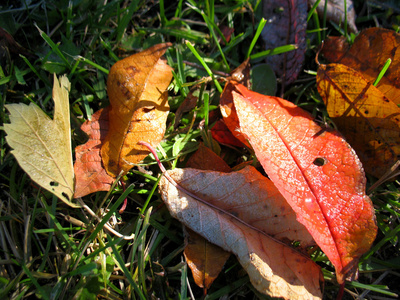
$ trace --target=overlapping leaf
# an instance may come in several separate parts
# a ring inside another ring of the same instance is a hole
[[[69,101],[69,96],[70,82],[66,76],[62,76],[59,81],[54,74],[53,98],[54,102],[54,119],[49,118],[42,110],[32,103],[28,106],[24,104],[15,104],[5,105],[10,112],[10,124],[5,124],[4,128],[7,135],[7,143],[13,148],[12,152],[20,165],[29,176],[37,183],[41,186],[54,194],[67,204],[74,207],[80,206],[72,201],[72,197],[74,192],[74,177],[72,161],[71,139]]]
[[[230,255],[230,253],[211,243],[201,236],[190,229],[185,229],[185,237],[186,245],[184,253],[188,265],[192,271],[193,277],[197,285],[203,288],[205,294],[222,269]],[[208,148],[201,143],[198,150],[191,156],[186,165],[188,168],[192,168],[204,170],[210,170],[222,172],[229,172],[232,170],[225,161],[209,148]]]
[[[330,64],[329,66],[321,65],[318,70],[317,83],[318,89],[327,107],[328,114],[332,117],[335,123],[338,127],[346,136],[347,140],[354,148],[357,152],[367,172],[379,177],[389,170],[400,157],[400,110],[398,106],[387,98],[380,90],[375,87],[358,72],[344,65],[338,64]]]
[[[166,90],[172,78],[171,68],[160,58],[171,44],[157,44],[146,50],[119,61],[112,66],[107,82],[108,95],[110,99],[109,124],[109,130],[101,150],[101,154],[104,166],[110,176],[116,177],[122,172],[127,172],[134,164],[139,162],[149,154],[147,148],[136,143],[140,141],[145,141],[155,146],[160,142],[164,135],[165,129],[165,124],[169,109]]]
[[[98,111],[92,115],[92,119],[85,122],[80,128],[89,136],[89,140],[85,144],[75,147],[76,160],[74,166],[75,178],[75,191],[74,198],[81,197],[94,192],[101,191],[108,191],[115,179],[108,175],[102,164],[100,152],[102,143],[108,131],[108,113],[109,109],[105,108]]]
[[[239,123],[230,130],[240,131],[249,141],[268,175],[296,213],[299,222],[305,225],[317,243],[335,266],[338,282],[343,283],[346,278],[355,279],[357,272],[357,264],[360,256],[369,249],[376,235],[376,229],[374,209],[370,200],[365,194],[365,177],[361,164],[354,151],[337,132],[324,129],[317,125],[309,114],[288,101],[275,97],[264,96],[250,91],[241,85],[230,82],[225,88],[222,98],[227,102],[232,101],[236,110],[230,110],[231,116],[221,107],[224,117],[230,119],[232,114],[237,114]]]
[[[370,82],[374,82],[389,57],[392,61],[392,64],[383,77],[377,86],[380,91],[384,93],[386,97],[395,103],[400,105],[400,35],[392,30],[380,28],[370,28],[362,31],[356,38],[353,45],[341,56],[329,55],[327,57],[331,62],[343,64],[358,71]],[[324,45],[324,51],[334,53],[338,48],[336,43],[332,43],[331,49],[327,49]]]
[[[252,283],[258,290],[271,296],[280,297],[287,299],[318,299],[322,297],[320,286],[323,279],[319,267],[310,259],[277,239],[299,240],[305,245],[312,243],[312,239],[306,229],[296,221],[295,215],[271,182],[252,167],[248,166],[240,171],[229,173],[212,172],[193,169],[175,169],[166,172],[180,185],[196,195],[209,204],[205,204],[180,191],[164,177],[161,179],[160,186],[163,199],[170,211],[172,216],[178,219],[185,225],[222,248],[235,254],[241,264],[248,273]]]
[[[341,64],[320,65],[317,78],[318,89],[326,105],[330,116],[349,142],[356,150],[367,172],[377,177],[383,176],[396,162],[400,156],[400,116],[400,110],[397,105],[400,101],[400,53],[399,49],[400,41],[400,35],[393,31],[377,28],[371,28],[361,32],[351,47],[344,43],[342,38],[330,39],[324,49],[324,55],[332,61],[340,62]],[[388,58],[392,59],[392,64],[376,87],[372,85]]]

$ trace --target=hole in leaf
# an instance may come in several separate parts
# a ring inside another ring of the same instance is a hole
[[[50,184],[50,186],[55,186],[55,187],[59,185],[59,183],[54,181],[51,181]]]
[[[70,199],[68,195],[64,192],[63,191],[62,196],[64,196],[69,202],[70,200]]]
[[[327,163],[327,159],[322,157],[317,157],[319,158],[316,158],[313,162],[314,165],[319,166],[323,166]]]

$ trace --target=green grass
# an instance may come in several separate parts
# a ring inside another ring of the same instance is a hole
[[[72,86],[70,95],[73,148],[86,140],[78,128],[97,110],[109,104],[105,89],[108,70],[118,59],[164,41],[175,43],[165,56],[175,72],[169,98],[171,108],[166,135],[159,149],[160,157],[167,168],[184,167],[188,157],[197,149],[201,140],[218,152],[231,164],[250,157],[248,152],[230,149],[215,143],[207,130],[213,126],[209,113],[216,110],[223,85],[220,77],[234,69],[249,56],[254,65],[262,64],[265,56],[292,50],[295,46],[289,45],[266,51],[257,36],[263,25],[260,1],[201,0],[177,1],[172,5],[164,1],[50,1],[36,0],[15,7],[15,1],[4,1],[0,10],[0,26],[7,30],[26,50],[21,54],[1,49],[0,90],[0,112],[3,123],[8,123],[8,114],[3,105],[10,103],[35,103],[51,116],[53,105],[51,98],[52,74],[67,74]],[[41,298],[46,299],[93,299],[97,297],[111,299],[172,299],[201,298],[204,292],[195,285],[183,256],[184,244],[182,226],[168,214],[157,190],[159,170],[150,157],[126,175],[126,189],[117,184],[109,193],[100,192],[86,196],[83,200],[92,211],[69,208],[49,193],[37,187],[19,167],[6,143],[4,131],[0,131],[0,182],[1,186],[0,215],[0,297],[7,299]],[[392,298],[399,294],[400,256],[399,246],[400,228],[400,203],[399,180],[381,184],[370,193],[376,209],[379,231],[376,241],[370,251],[360,260],[360,280],[346,284],[345,297],[349,299],[358,295],[372,299]],[[347,33],[338,25],[319,19],[312,10],[308,17],[308,47],[304,69],[298,80],[285,91],[285,97],[327,122],[323,104],[315,87],[315,54],[325,35]],[[207,300],[230,296],[236,299],[265,298],[252,287],[247,276],[235,258],[231,257],[220,275],[208,292]],[[400,8],[390,1],[384,5],[374,1],[367,5],[361,0],[354,3],[359,14],[357,25],[360,29],[380,24],[385,27],[400,30]],[[321,265],[325,279],[325,299],[335,299],[338,289],[331,264],[322,252],[315,251],[312,258]],[[200,98],[196,107],[183,115],[175,127],[175,112],[191,90]],[[236,29],[229,42],[221,37],[220,24]],[[123,214],[118,211],[126,196],[129,203]],[[118,235],[113,234],[103,226],[110,226]],[[368,177],[370,187],[377,179]],[[277,90],[274,83],[265,90]],[[198,127],[202,120],[206,126]]]

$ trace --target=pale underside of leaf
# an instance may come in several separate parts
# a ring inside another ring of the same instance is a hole
[[[314,122],[309,114],[288,101],[274,97],[268,97],[268,102],[260,98],[264,96],[245,90],[243,86],[237,88],[247,96],[232,92],[236,110],[240,123],[240,130],[248,139],[252,145],[256,155],[271,179],[297,214],[298,220],[307,227],[317,243],[327,255],[336,268],[338,281],[343,282],[346,277],[354,279],[357,273],[357,265],[359,257],[369,249],[375,237],[376,230],[374,209],[370,200],[365,194],[365,177],[361,164],[354,151],[337,132],[323,129]]]
[[[69,103],[68,93],[70,84],[66,76],[60,77],[60,83],[54,75],[54,80],[53,97],[55,104],[54,120],[52,120],[39,108],[34,104],[27,105],[23,104],[12,104],[6,106],[10,113],[10,124],[5,124],[4,127],[7,134],[6,138],[9,145],[13,148],[12,152],[20,165],[29,176],[37,183],[54,194],[70,206],[76,207],[80,205],[71,202],[74,190],[74,175],[72,161],[72,152],[71,147]]]
[[[248,272],[252,284],[261,292],[276,297],[282,297],[286,299],[320,299],[322,295],[320,285],[323,279],[319,267],[311,260],[287,245],[272,238],[260,231],[256,230],[228,214],[219,211],[192,198],[179,190],[163,177],[160,182],[160,186],[163,199],[170,211],[172,216],[178,219],[186,226],[227,251],[234,253],[243,267]],[[187,181],[185,177],[192,177],[190,173],[194,172],[199,182],[207,177],[207,172],[191,169],[177,169],[167,172],[171,177],[184,186]],[[207,196],[203,195],[204,189],[200,190],[195,189],[191,191],[200,197]],[[235,195],[231,195],[227,197],[234,201]],[[222,186],[211,188],[216,191]],[[245,205],[236,208],[240,211]],[[214,176],[213,182],[218,176]]]

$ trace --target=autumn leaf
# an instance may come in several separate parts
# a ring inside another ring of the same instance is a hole
[[[67,204],[73,207],[81,206],[71,201],[74,191],[74,176],[72,160],[69,97],[70,82],[66,76],[62,76],[59,81],[54,74],[53,96],[54,104],[54,119],[49,118],[42,110],[32,103],[29,106],[24,104],[10,104],[6,106],[10,113],[10,124],[4,124],[4,128],[7,135],[6,139],[8,143],[13,149],[11,152],[16,158],[22,169],[38,184],[42,187],[51,192]]]
[[[201,236],[189,229],[185,229],[185,245],[184,254],[187,262],[192,272],[195,282],[199,287],[204,288],[204,294],[205,294],[213,282],[218,276],[230,255],[230,253],[211,243]],[[205,146],[201,143],[198,150],[190,157],[186,165],[188,168],[192,168],[204,170],[210,170],[224,172],[229,172],[232,170],[225,161],[209,148]]]
[[[369,173],[377,177],[381,177],[400,158],[400,110],[398,106],[387,98],[381,91],[374,86],[358,72],[344,65],[338,64],[331,64],[329,65],[320,65],[317,76],[317,84],[318,90],[326,105],[328,113],[339,129],[345,136],[348,142],[353,146],[361,160],[367,173]]]
[[[381,28],[371,28],[361,31],[356,38],[353,45],[348,49],[344,55],[335,56],[329,53],[327,57],[331,62],[343,64],[361,73],[368,81],[373,82],[378,76],[386,62],[390,58],[392,63],[382,79],[378,83],[377,87],[385,96],[396,104],[400,104],[400,34],[396,33],[395,31]],[[334,52],[337,48],[337,43],[331,43],[329,48],[329,44],[324,46],[324,51],[329,52]],[[347,47],[343,45],[340,47]]]
[[[267,57],[266,61],[281,79],[283,84],[287,85],[293,82],[297,77],[301,70],[304,61],[306,48],[307,4],[307,0],[263,0],[263,16],[267,21],[261,35],[265,45],[265,48],[270,49],[290,44],[297,44],[296,50],[281,54]]]
[[[214,125],[211,130],[212,137],[218,142],[221,144],[228,145],[236,147],[244,147],[245,145],[239,140],[234,136],[225,124],[223,120],[218,120]]]
[[[277,97],[264,96],[248,90],[241,85],[230,82],[225,88],[222,98],[232,98],[235,109],[229,112],[237,114],[239,124],[230,130],[238,130],[247,138],[254,150],[255,154],[270,178],[297,214],[297,220],[305,226],[335,267],[338,282],[343,283],[345,279],[353,279],[357,277],[358,260],[370,247],[376,235],[376,228],[374,209],[370,200],[365,194],[365,176],[360,162],[354,151],[338,132],[322,128],[314,122],[311,115],[290,102]],[[225,118],[230,118],[222,107],[222,113]]]
[[[84,144],[76,147],[75,150],[76,160],[74,165],[75,179],[75,191],[74,198],[81,197],[94,192],[101,191],[108,191],[115,179],[108,175],[102,164],[100,152],[102,143],[108,131],[108,118],[109,108],[105,108],[100,110],[93,114],[91,119],[82,124],[81,129],[84,132],[89,135],[89,140]]]
[[[172,70],[161,57],[171,44],[167,43],[157,45],[119,61],[112,66],[107,81],[107,91],[110,99],[109,124],[109,130],[101,150],[101,156],[105,167],[109,175],[115,178],[122,172],[126,172],[134,166],[132,165],[144,159],[149,153],[146,147],[138,145],[137,141],[146,141],[155,146],[160,142],[164,135],[166,119],[168,115],[169,109],[166,90],[172,78]]]
[[[338,24],[342,24],[342,28],[347,18],[347,25],[351,32],[356,33],[358,32],[355,22],[356,16],[353,2],[350,0],[346,0],[347,13],[345,10],[345,1],[341,0],[324,0],[326,1],[320,1],[316,9],[320,17],[325,16],[328,21],[330,20]],[[310,6],[313,6],[317,0],[308,0]],[[326,12],[325,11],[325,2],[328,1]]]
[[[161,195],[172,216],[180,220],[183,224],[222,248],[235,254],[243,267],[248,273],[253,286],[258,290],[273,297],[282,297],[286,299],[320,299],[322,295],[320,287],[323,279],[319,266],[306,256],[279,240],[301,241],[305,245],[312,243],[312,239],[306,229],[296,221],[295,214],[269,180],[263,176],[253,167],[249,166],[237,172],[225,173],[192,169],[174,169],[167,172],[179,185],[193,193],[208,203],[204,203],[179,190],[164,177],[160,181]]]

